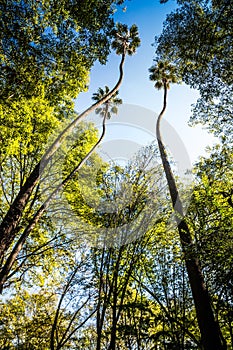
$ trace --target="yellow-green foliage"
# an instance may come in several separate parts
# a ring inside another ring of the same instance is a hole
[[[0,142],[1,146],[0,151],[2,161],[8,157],[14,155],[15,158],[24,155],[34,154],[41,150],[46,142],[49,136],[54,130],[58,126],[59,122],[54,112],[54,108],[49,105],[49,103],[44,96],[37,96],[29,99],[23,98],[8,104],[0,105]]]
[[[102,172],[107,169],[108,165],[102,161],[100,157],[95,152],[69,182],[65,188],[64,193],[66,199],[77,216],[87,222],[90,222],[92,214],[94,214],[96,208],[101,198],[101,190],[98,186]],[[92,123],[85,124],[81,123],[70,139],[68,143],[70,143],[70,151],[66,153],[63,165],[63,177],[65,178],[79,163],[88,153],[96,143],[99,137],[97,130]]]

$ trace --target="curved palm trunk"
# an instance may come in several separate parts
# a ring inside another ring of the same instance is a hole
[[[51,158],[60,146],[62,142],[68,134],[72,132],[73,130],[78,124],[82,120],[99,106],[105,102],[113,96],[119,88],[122,82],[123,78],[123,68],[125,60],[125,53],[123,53],[119,67],[119,73],[120,71],[119,79],[114,88],[105,96],[99,101],[95,103],[87,109],[81,114],[63,130],[42,157],[41,161],[37,164],[32,172],[28,177],[8,211],[3,220],[0,226],[0,259],[3,258],[5,252],[8,250],[14,239],[17,231],[18,225],[22,217],[25,208],[31,195],[33,190],[39,179],[41,174]]]
[[[170,166],[164,144],[163,144],[161,136],[160,127],[161,120],[166,110],[167,96],[167,86],[165,81],[164,84],[164,95],[163,108],[157,120],[156,129],[156,134],[158,143],[163,166],[166,177],[173,206],[175,213],[180,239],[184,256],[189,279],[196,311],[197,318],[204,350],[219,350],[226,349],[225,343],[222,337],[218,323],[215,321],[213,311],[211,305],[209,294],[205,285],[199,261],[197,257],[189,228],[185,220],[182,205],[176,184],[175,179]]]
[[[87,154],[79,163],[67,177],[63,180],[49,196],[46,200],[41,206],[35,214],[28,225],[25,229],[18,241],[15,245],[11,253],[5,263],[0,273],[0,294],[2,291],[8,275],[11,269],[27,238],[38,222],[48,207],[50,203],[53,198],[59,191],[63,187],[64,187],[77,171],[79,171],[84,164],[93,153],[104,138],[106,130],[106,124],[107,112],[103,119],[102,128],[102,132],[100,137],[96,144],[95,144]]]

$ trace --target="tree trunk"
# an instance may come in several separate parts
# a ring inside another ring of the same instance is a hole
[[[219,325],[215,320],[213,311],[211,305],[209,294],[205,285],[203,276],[198,258],[195,251],[195,247],[192,241],[192,237],[188,226],[185,220],[181,201],[174,177],[170,165],[165,148],[162,141],[160,130],[160,123],[166,109],[167,93],[167,86],[165,81],[164,84],[164,99],[163,108],[157,120],[156,130],[156,134],[163,166],[166,177],[173,206],[176,216],[177,225],[186,266],[195,306],[198,323],[201,335],[201,341],[205,350],[222,350],[227,348],[222,337]]]
[[[116,348],[116,340],[117,322],[117,294],[116,285],[114,288],[113,298],[112,313],[112,319],[111,332],[111,336],[110,343],[108,349],[109,350],[115,350]]]

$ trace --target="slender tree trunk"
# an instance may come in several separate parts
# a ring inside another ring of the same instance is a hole
[[[122,56],[119,68],[120,73],[118,82],[112,90],[103,98],[99,101],[95,103],[87,109],[81,114],[61,132],[57,138],[45,153],[42,158],[40,162],[37,164],[32,172],[28,177],[8,211],[3,220],[0,226],[0,260],[4,255],[7,250],[8,250],[14,239],[17,232],[18,226],[22,217],[25,208],[32,193],[35,186],[39,180],[41,174],[47,165],[50,159],[60,146],[63,141],[67,135],[71,133],[81,120],[98,107],[112,97],[119,88],[122,82],[123,78],[123,67],[125,59],[125,54],[122,54]]]
[[[117,296],[118,298],[117,291],[117,276],[116,274],[116,279],[114,285],[113,297],[112,314],[112,319],[111,332],[111,336],[110,343],[108,349],[109,350],[115,350],[116,348],[116,340],[117,322]]]
[[[3,267],[0,273],[0,292],[1,294],[8,275],[11,269],[27,238],[30,234],[48,207],[50,203],[53,198],[59,191],[63,187],[67,184],[70,179],[74,176],[76,172],[80,170],[85,163],[94,152],[103,139],[106,131],[106,127],[105,122],[106,122],[107,114],[103,118],[102,128],[102,132],[100,137],[96,144],[94,145],[88,153],[79,163],[73,170],[55,189],[37,211],[22,234],[12,250]]]
[[[96,321],[97,340],[96,345],[96,350],[101,350],[101,345],[102,331],[101,308],[101,299],[103,287],[103,265],[105,249],[103,248],[101,257],[100,272],[99,277],[98,296],[97,310]],[[96,270],[98,269],[97,264],[95,264],[96,266]]]
[[[116,341],[117,323],[118,319],[117,310],[117,305],[119,292],[118,289],[119,288],[118,281],[119,272],[120,264],[120,260],[122,255],[123,247],[121,247],[119,251],[115,267],[113,273],[113,280],[112,284],[113,288],[112,295],[113,295],[112,304],[112,321],[111,328],[110,343],[108,349],[109,350],[116,350]]]
[[[185,220],[182,205],[174,177],[170,165],[164,145],[162,141],[160,130],[160,123],[166,109],[167,97],[167,87],[165,81],[164,86],[164,99],[163,108],[157,120],[156,133],[161,157],[164,170],[167,180],[173,207],[175,211],[178,230],[183,251],[191,289],[195,306],[198,323],[201,335],[202,342],[204,350],[219,350],[226,349],[225,343],[222,337],[219,325],[215,320],[213,311],[211,305],[209,294],[205,285],[203,276],[198,258],[195,251],[195,247],[192,241],[192,237],[188,226]]]
[[[109,303],[111,297],[112,289],[113,286],[110,287],[109,292],[108,294],[107,290],[104,290],[104,283],[104,279],[106,276],[104,277],[104,270],[105,260],[104,262],[105,256],[105,248],[104,246],[102,250],[101,261],[100,269],[99,282],[98,297],[97,316],[96,325],[97,333],[97,337],[96,350],[101,350],[102,333],[104,321],[106,313],[107,307]],[[102,299],[102,295],[104,295],[103,300]],[[98,269],[97,265],[95,269]],[[101,305],[101,301],[102,303],[102,308]]]

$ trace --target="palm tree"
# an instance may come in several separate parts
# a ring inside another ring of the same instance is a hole
[[[106,119],[110,119],[112,114],[117,114],[119,105],[122,104],[122,99],[118,98],[119,91],[116,91],[115,93],[111,95],[111,97],[106,100],[102,105],[102,108],[101,106],[96,108],[95,110],[96,114],[98,114],[103,118],[102,127],[102,132],[100,137],[97,143],[96,143],[88,154],[88,158],[91,155],[100,143],[104,137],[106,129]],[[97,102],[102,100],[107,96],[109,95],[109,91],[110,91],[108,86],[105,86],[105,89],[99,88],[97,92],[93,94],[92,99]],[[86,160],[87,155],[84,159]]]
[[[172,202],[175,213],[181,244],[183,251],[190,284],[196,310],[197,318],[201,334],[201,336],[204,350],[217,350],[226,349],[218,323],[215,321],[213,311],[211,305],[209,294],[205,285],[203,276],[198,258],[195,252],[195,247],[192,240],[192,236],[184,216],[182,204],[175,180],[161,136],[160,126],[162,118],[166,110],[167,102],[167,93],[171,83],[175,83],[180,81],[180,78],[176,71],[176,68],[167,61],[163,62],[159,61],[149,69],[150,75],[150,80],[155,81],[155,89],[163,89],[164,93],[163,98],[163,107],[158,117],[156,125],[156,135],[159,147],[162,163],[167,181]]]
[[[129,28],[125,25],[118,23],[112,34],[113,38],[112,44],[112,48],[115,49],[117,54],[122,56],[119,67],[120,74],[117,82],[113,89],[79,115],[62,131],[53,143],[44,154],[27,179],[2,221],[0,228],[0,261],[4,256],[4,255],[10,247],[14,240],[16,235],[17,229],[28,201],[42,173],[53,155],[57,150],[67,135],[70,134],[80,121],[89,114],[112,97],[118,91],[123,79],[123,70],[126,54],[132,55],[140,44],[140,40],[138,36],[138,30],[136,24]]]
[[[4,265],[1,270],[0,275],[0,293],[2,292],[4,284],[6,281],[9,273],[27,238],[44,213],[48,207],[51,201],[61,188],[65,186],[72,177],[78,172],[93,153],[101,142],[105,134],[106,127],[105,125],[106,119],[110,119],[112,113],[117,114],[118,110],[117,106],[122,104],[122,100],[118,96],[119,92],[117,90],[104,104],[103,108],[100,107],[96,109],[96,113],[99,114],[103,117],[102,130],[100,137],[96,143],[82,160],[78,164],[72,171],[54,190],[48,197],[46,200],[37,211],[27,226],[12,250]],[[98,92],[93,94],[93,100],[99,101],[105,97],[109,92],[108,86],[105,86],[105,91],[101,88],[98,89]]]
[[[118,110],[117,106],[121,104],[122,104],[122,98],[121,100],[118,96],[119,92],[117,90],[116,93],[104,103],[103,104],[101,108],[101,106],[97,108],[96,108],[95,112],[104,118],[109,119],[111,118],[111,113],[116,114],[117,114]],[[105,89],[99,88],[97,92],[98,93],[94,93],[92,99],[95,101],[99,101],[105,96],[110,92],[108,91],[110,91],[108,86],[105,86]]]

